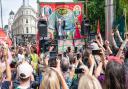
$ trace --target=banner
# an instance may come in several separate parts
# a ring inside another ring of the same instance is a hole
[[[51,2],[49,3],[54,2],[75,2],[72,0],[38,0],[41,2]]]
[[[41,10],[40,8],[40,10],[43,18],[45,18],[48,22],[48,27],[50,30],[54,30],[54,31],[58,32],[59,37],[62,38],[71,39],[72,37],[71,38],[72,34],[74,36],[82,32],[79,30],[81,30],[82,16],[82,12],[83,4],[81,3],[40,3]],[[76,29],[77,27],[77,31],[76,33]],[[79,38],[81,38],[80,35]]]

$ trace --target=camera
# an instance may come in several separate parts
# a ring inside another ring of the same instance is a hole
[[[92,50],[92,54],[95,55],[101,55],[101,52],[100,54],[101,50]]]

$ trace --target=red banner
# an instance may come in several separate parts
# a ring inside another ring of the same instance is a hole
[[[57,3],[42,3],[44,2],[40,3],[40,7],[44,10],[41,10],[42,16],[44,16],[49,17],[52,13],[56,11],[62,16],[66,15],[71,12],[73,12],[76,18],[81,22],[82,22],[82,12],[83,4],[81,3],[63,3],[65,4]]]

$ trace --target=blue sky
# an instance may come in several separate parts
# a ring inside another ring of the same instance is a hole
[[[8,24],[8,20],[10,11],[13,10],[14,12],[15,13],[16,13],[18,9],[19,9],[23,2],[23,0],[0,0],[2,1],[3,9],[3,21],[4,25]],[[37,10],[37,6],[36,1],[38,0],[29,0],[29,4],[36,10]],[[1,26],[1,21],[0,23],[0,28]]]

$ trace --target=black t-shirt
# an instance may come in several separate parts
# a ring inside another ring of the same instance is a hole
[[[0,89],[9,89],[9,87],[11,84],[11,82],[9,81],[5,81],[1,83],[3,84],[0,85]]]

